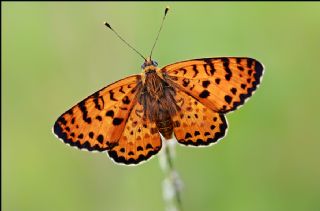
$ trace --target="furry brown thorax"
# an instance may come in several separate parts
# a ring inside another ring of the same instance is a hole
[[[157,69],[157,63],[149,59],[143,64],[144,68],[142,74],[142,83],[140,95],[138,98],[139,103],[144,107],[144,117],[150,121],[155,122],[157,126],[160,133],[167,139],[171,138],[173,131],[173,123],[170,116],[174,116],[180,109],[175,100],[174,97],[176,93],[174,88],[169,81],[167,81],[165,77],[158,67]]]

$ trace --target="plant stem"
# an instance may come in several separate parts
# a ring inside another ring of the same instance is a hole
[[[163,195],[166,205],[166,210],[169,211],[182,211],[181,191],[182,189],[182,182],[176,169],[174,168],[173,161],[175,154],[175,140],[164,140],[163,143],[163,149],[161,153],[160,154],[160,165],[163,170],[165,174],[165,177],[163,183]]]

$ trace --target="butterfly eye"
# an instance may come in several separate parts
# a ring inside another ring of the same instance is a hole
[[[142,64],[141,67],[143,69],[145,69],[146,65],[144,64]]]
[[[152,62],[154,66],[158,66],[158,63],[156,61],[152,61]]]

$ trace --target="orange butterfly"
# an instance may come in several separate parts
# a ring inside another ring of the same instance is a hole
[[[66,143],[81,149],[86,149],[90,151],[107,151],[110,157],[118,163],[135,164],[148,159],[153,155],[159,152],[162,144],[160,134],[167,140],[174,136],[180,144],[196,146],[213,144],[224,137],[227,128],[226,113],[236,109],[250,97],[259,85],[263,74],[263,65],[255,59],[243,57],[204,58],[178,62],[159,69],[157,62],[151,59],[152,50],[150,55],[142,65],[142,73],[138,75],[133,75],[118,81],[98,91],[85,99],[61,115],[54,124],[53,130],[56,135]],[[126,42],[106,23],[105,25],[115,32],[117,36],[140,55],[145,58]],[[169,8],[166,8],[160,29],[157,36],[157,40]]]

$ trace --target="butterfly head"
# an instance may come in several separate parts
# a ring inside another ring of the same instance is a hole
[[[155,61],[150,59],[152,58],[148,57],[145,61],[141,66],[142,69],[144,70],[149,67],[153,68],[151,67],[157,67],[158,65],[159,64]]]

